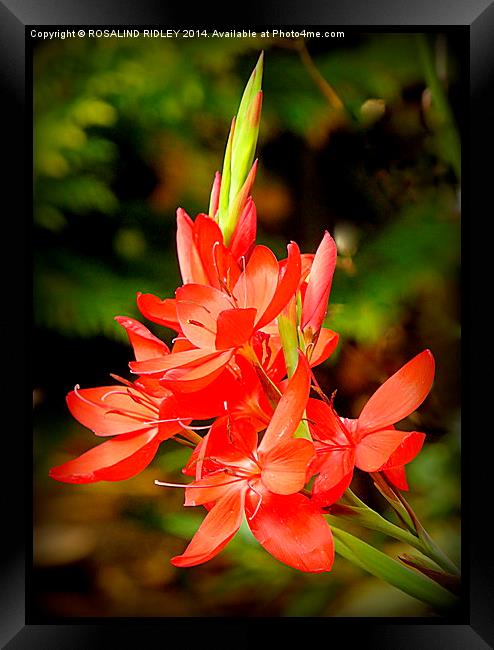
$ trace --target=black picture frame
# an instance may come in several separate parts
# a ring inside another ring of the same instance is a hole
[[[2,337],[4,344],[4,440],[2,530],[6,547],[2,560],[0,602],[0,646],[13,650],[30,648],[71,649],[138,645],[146,647],[165,642],[171,632],[188,646],[199,640],[204,648],[220,639],[238,649],[256,644],[259,630],[273,624],[275,635],[288,630],[294,643],[298,635],[330,641],[335,629],[343,633],[348,648],[359,642],[375,648],[413,648],[484,649],[494,645],[494,569],[488,522],[492,512],[488,491],[489,455],[484,443],[492,436],[485,415],[490,393],[489,379],[483,380],[482,367],[487,365],[490,350],[485,309],[489,294],[489,241],[485,231],[490,211],[491,162],[481,164],[483,150],[492,151],[492,119],[494,43],[494,3],[490,0],[422,0],[412,3],[405,0],[353,1],[339,4],[313,0],[277,4],[272,0],[255,9],[250,5],[245,21],[255,17],[255,25],[330,25],[360,28],[378,25],[390,30],[413,26],[416,31],[453,26],[463,29],[470,39],[470,97],[465,99],[465,122],[463,132],[462,320],[464,329],[462,348],[463,501],[462,530],[465,607],[452,620],[434,619],[416,624],[406,619],[334,619],[229,620],[209,619],[148,619],[72,621],[58,625],[33,624],[26,615],[26,597],[29,591],[29,571],[32,555],[32,512],[31,499],[32,453],[27,413],[31,412],[29,375],[31,308],[30,210],[31,106],[25,101],[31,81],[25,55],[28,26],[78,27],[88,25],[131,26],[154,25],[203,27],[195,10],[192,26],[190,9],[180,12],[169,4],[152,0],[129,3],[115,0],[82,3],[75,0],[3,0],[0,4],[0,65],[2,69],[3,102],[8,111],[3,123],[3,152],[8,170],[3,182],[4,214],[2,225],[3,300]],[[208,12],[208,24],[214,20]],[[5,198],[11,199],[5,209]]]

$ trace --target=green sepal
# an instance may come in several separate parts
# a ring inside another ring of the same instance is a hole
[[[242,187],[236,197],[234,201],[229,203],[228,217],[225,220],[223,230],[222,229],[225,244],[228,245],[231,237],[236,227],[238,220],[250,194],[255,179],[257,168],[257,159],[253,165]]]
[[[231,176],[231,158],[233,137],[236,126],[236,119],[233,117],[226,147],[222,172],[222,178],[220,192],[218,214],[218,223],[223,233],[225,223],[228,217],[229,201],[229,195]]]
[[[232,177],[230,189],[230,204],[234,201],[236,196],[243,184],[247,173],[253,162],[259,131],[260,106],[262,102],[262,93],[260,90],[255,97],[244,119],[239,116],[237,118],[238,129],[236,131],[233,141],[232,152],[231,173]]]

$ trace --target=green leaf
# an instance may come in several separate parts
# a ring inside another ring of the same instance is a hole
[[[444,588],[438,585],[430,579],[403,566],[397,561],[352,535],[338,528],[332,527],[335,543],[336,552],[361,568],[413,597],[430,605],[439,611],[443,611],[453,608],[457,602],[456,598]]]
[[[171,513],[160,518],[160,526],[163,531],[184,539],[188,540],[196,533],[204,518],[204,513],[189,511],[185,512]]]

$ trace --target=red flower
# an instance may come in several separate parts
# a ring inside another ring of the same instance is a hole
[[[390,480],[401,489],[408,489],[404,466],[419,453],[426,435],[417,431],[408,432],[395,430],[393,425],[409,415],[420,406],[430,391],[434,376],[434,359],[430,350],[425,350],[407,363],[384,383],[368,401],[357,419],[340,418],[332,406],[320,400],[308,399],[307,415],[317,451],[317,457],[312,466],[313,473],[319,473],[314,483],[313,498],[319,503],[328,505],[339,499],[351,482],[355,466],[364,471],[371,472],[384,471]]]
[[[116,436],[111,439],[86,452],[77,458],[51,469],[49,474],[53,478],[60,481],[72,483],[88,483],[102,480],[115,481],[130,478],[144,469],[154,457],[161,442],[184,430],[178,422],[177,406],[172,395],[163,399],[154,398],[130,383],[122,386],[117,385],[79,390],[78,387],[68,394],[67,403],[72,415],[85,426],[92,429],[97,436]],[[185,426],[191,420],[185,420],[181,422]]]
[[[277,332],[277,324],[272,324],[268,327],[264,328],[262,334],[269,332],[265,339],[258,337],[252,341],[252,345],[268,376],[276,383],[280,382],[287,374],[285,358],[280,336]],[[306,355],[312,368],[324,362],[335,350],[340,336],[335,332],[327,328],[321,328],[317,341],[314,347],[306,347]]]
[[[302,306],[299,327],[305,342],[306,355],[312,368],[324,362],[335,350],[340,336],[335,332],[322,326],[326,314],[337,255],[335,242],[326,231],[315,254],[301,254],[301,261],[300,283],[298,288]],[[270,325],[263,328],[263,332],[269,334],[269,345],[270,353],[269,358],[263,365],[270,378],[277,382],[281,381],[287,374],[284,354],[278,328],[277,322],[273,321]],[[284,260],[279,263],[282,268],[287,264],[289,260]],[[297,310],[293,304],[293,319]]]
[[[176,312],[180,330],[191,345],[190,349],[151,359],[129,363],[132,372],[159,377],[164,384],[179,390],[197,390],[202,388],[216,378],[233,358],[236,351],[250,341],[254,334],[275,319],[294,293],[298,285],[300,276],[300,253],[297,245],[292,242],[288,247],[288,260],[282,267],[272,252],[264,246],[257,246],[253,251],[245,269],[241,273],[230,291],[225,285],[221,290],[210,285],[188,284],[176,290]]]
[[[204,420],[220,416],[229,415],[235,418],[250,418],[252,424],[258,431],[266,428],[274,411],[263,390],[255,370],[247,360],[239,355],[220,374],[217,378],[203,388],[193,392],[183,392],[173,391],[178,411],[186,416],[195,420]],[[144,387],[148,392],[162,396],[169,393],[168,389],[164,388],[157,379],[147,376],[143,376],[136,380],[135,385]],[[184,383],[179,383],[181,388]]]
[[[154,457],[161,442],[183,432],[190,419],[180,419],[179,414],[179,405],[170,391],[164,391],[160,397],[154,396],[137,384],[121,379],[122,385],[105,386],[80,390],[78,386],[67,395],[67,404],[73,416],[100,437],[116,436],[86,452],[77,458],[51,469],[49,475],[56,480],[72,483],[88,483],[102,480],[115,481],[130,478],[144,469]],[[118,322],[126,329],[138,360],[159,354],[163,356],[170,354],[167,346],[142,325],[133,319],[117,317]]]
[[[330,570],[333,562],[334,550],[331,531],[315,505],[305,496],[298,493],[306,483],[307,466],[314,454],[313,444],[307,440],[291,438],[302,416],[309,394],[310,371],[305,357],[300,354],[298,367],[278,405],[260,444],[254,427],[246,420],[220,419],[216,421],[204,442],[199,478],[186,487],[185,505],[209,505],[209,512],[184,553],[170,560],[177,566],[193,566],[209,560],[223,549],[239,529],[244,513],[251,531],[263,547],[276,558],[288,565],[303,571],[317,572]]]
[[[312,367],[318,365],[327,359],[334,351],[338,343],[339,335],[330,329],[322,327],[327,311],[333,276],[336,264],[337,252],[336,245],[332,237],[326,231],[311,262],[305,260],[304,269],[302,273],[302,277],[308,276],[308,281],[302,283],[300,288],[302,297],[302,309],[300,326],[305,342],[307,355]]]
[[[303,296],[303,304],[301,318],[301,328],[307,343],[317,340],[323,322],[326,314],[336,262],[337,254],[336,243],[326,230],[309,269],[309,278],[306,284],[302,286]]]
[[[257,218],[254,201],[249,197],[242,212],[228,247],[224,245],[223,235],[216,221],[203,213],[197,215],[194,222],[182,208],[177,209],[177,246],[178,258],[183,284],[200,284],[231,291],[252,251],[255,242]],[[137,293],[137,305],[142,314],[152,322],[180,331],[180,324],[177,316],[175,299],[161,299],[154,295]]]

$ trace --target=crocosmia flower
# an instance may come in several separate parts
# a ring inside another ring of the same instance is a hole
[[[56,480],[72,483],[86,483],[98,481],[117,481],[133,477],[147,467],[155,455],[161,442],[184,432],[184,428],[191,420],[181,420],[177,411],[177,405],[172,395],[158,400],[130,383],[122,385],[114,385],[85,389],[75,388],[67,397],[67,403],[73,416],[98,436],[113,436],[111,439],[97,446],[78,457],[50,470],[50,476]]]
[[[261,545],[276,558],[288,565],[303,571],[318,572],[331,570],[334,550],[331,531],[318,509],[307,496],[300,493],[307,480],[307,466],[316,453],[313,445],[309,440],[291,438],[303,415],[309,392],[310,370],[305,358],[301,355],[297,369],[278,405],[260,443],[255,428],[246,420],[218,419],[203,443],[201,477],[186,486],[185,506],[209,504],[210,509],[199,529],[183,554],[171,559],[172,563],[180,567],[192,566],[205,562],[218,554],[238,531],[244,515],[252,532]]]
[[[187,426],[192,418],[180,417],[181,408],[170,391],[165,390],[157,397],[137,384],[118,377],[120,384],[84,389],[77,387],[67,395],[67,405],[73,416],[82,424],[93,431],[97,436],[110,439],[84,453],[80,456],[50,470],[50,476],[59,481],[73,483],[88,483],[98,481],[116,481],[126,479],[136,475],[149,465],[162,442],[179,434],[187,438]],[[117,321],[126,329],[137,359],[143,359],[160,354],[166,357],[169,353],[168,347],[141,324],[133,319],[117,317]]]
[[[386,381],[368,400],[357,419],[340,418],[332,405],[321,400],[309,399],[307,407],[307,415],[317,451],[317,457],[312,466],[313,471],[318,474],[314,484],[313,497],[316,502],[330,504],[339,499],[351,482],[355,467],[367,472],[383,471],[398,488],[407,489],[404,465],[412,460],[419,452],[425,438],[425,433],[396,430],[393,425],[408,416],[421,405],[431,389],[434,376],[434,359],[430,350],[425,350],[406,364]]]
[[[187,390],[199,389],[214,379],[232,359],[237,350],[250,342],[255,333],[275,319],[297,289],[300,277],[300,253],[297,245],[291,242],[288,246],[288,256],[286,265],[280,265],[273,253],[266,246],[258,246],[254,249],[246,266],[231,289],[224,285],[222,290],[209,285],[187,284],[177,289],[175,307],[180,330],[190,345],[190,349],[143,361],[131,362],[130,367],[132,372],[142,375],[154,375],[172,388],[180,389],[180,384],[188,384]]]

